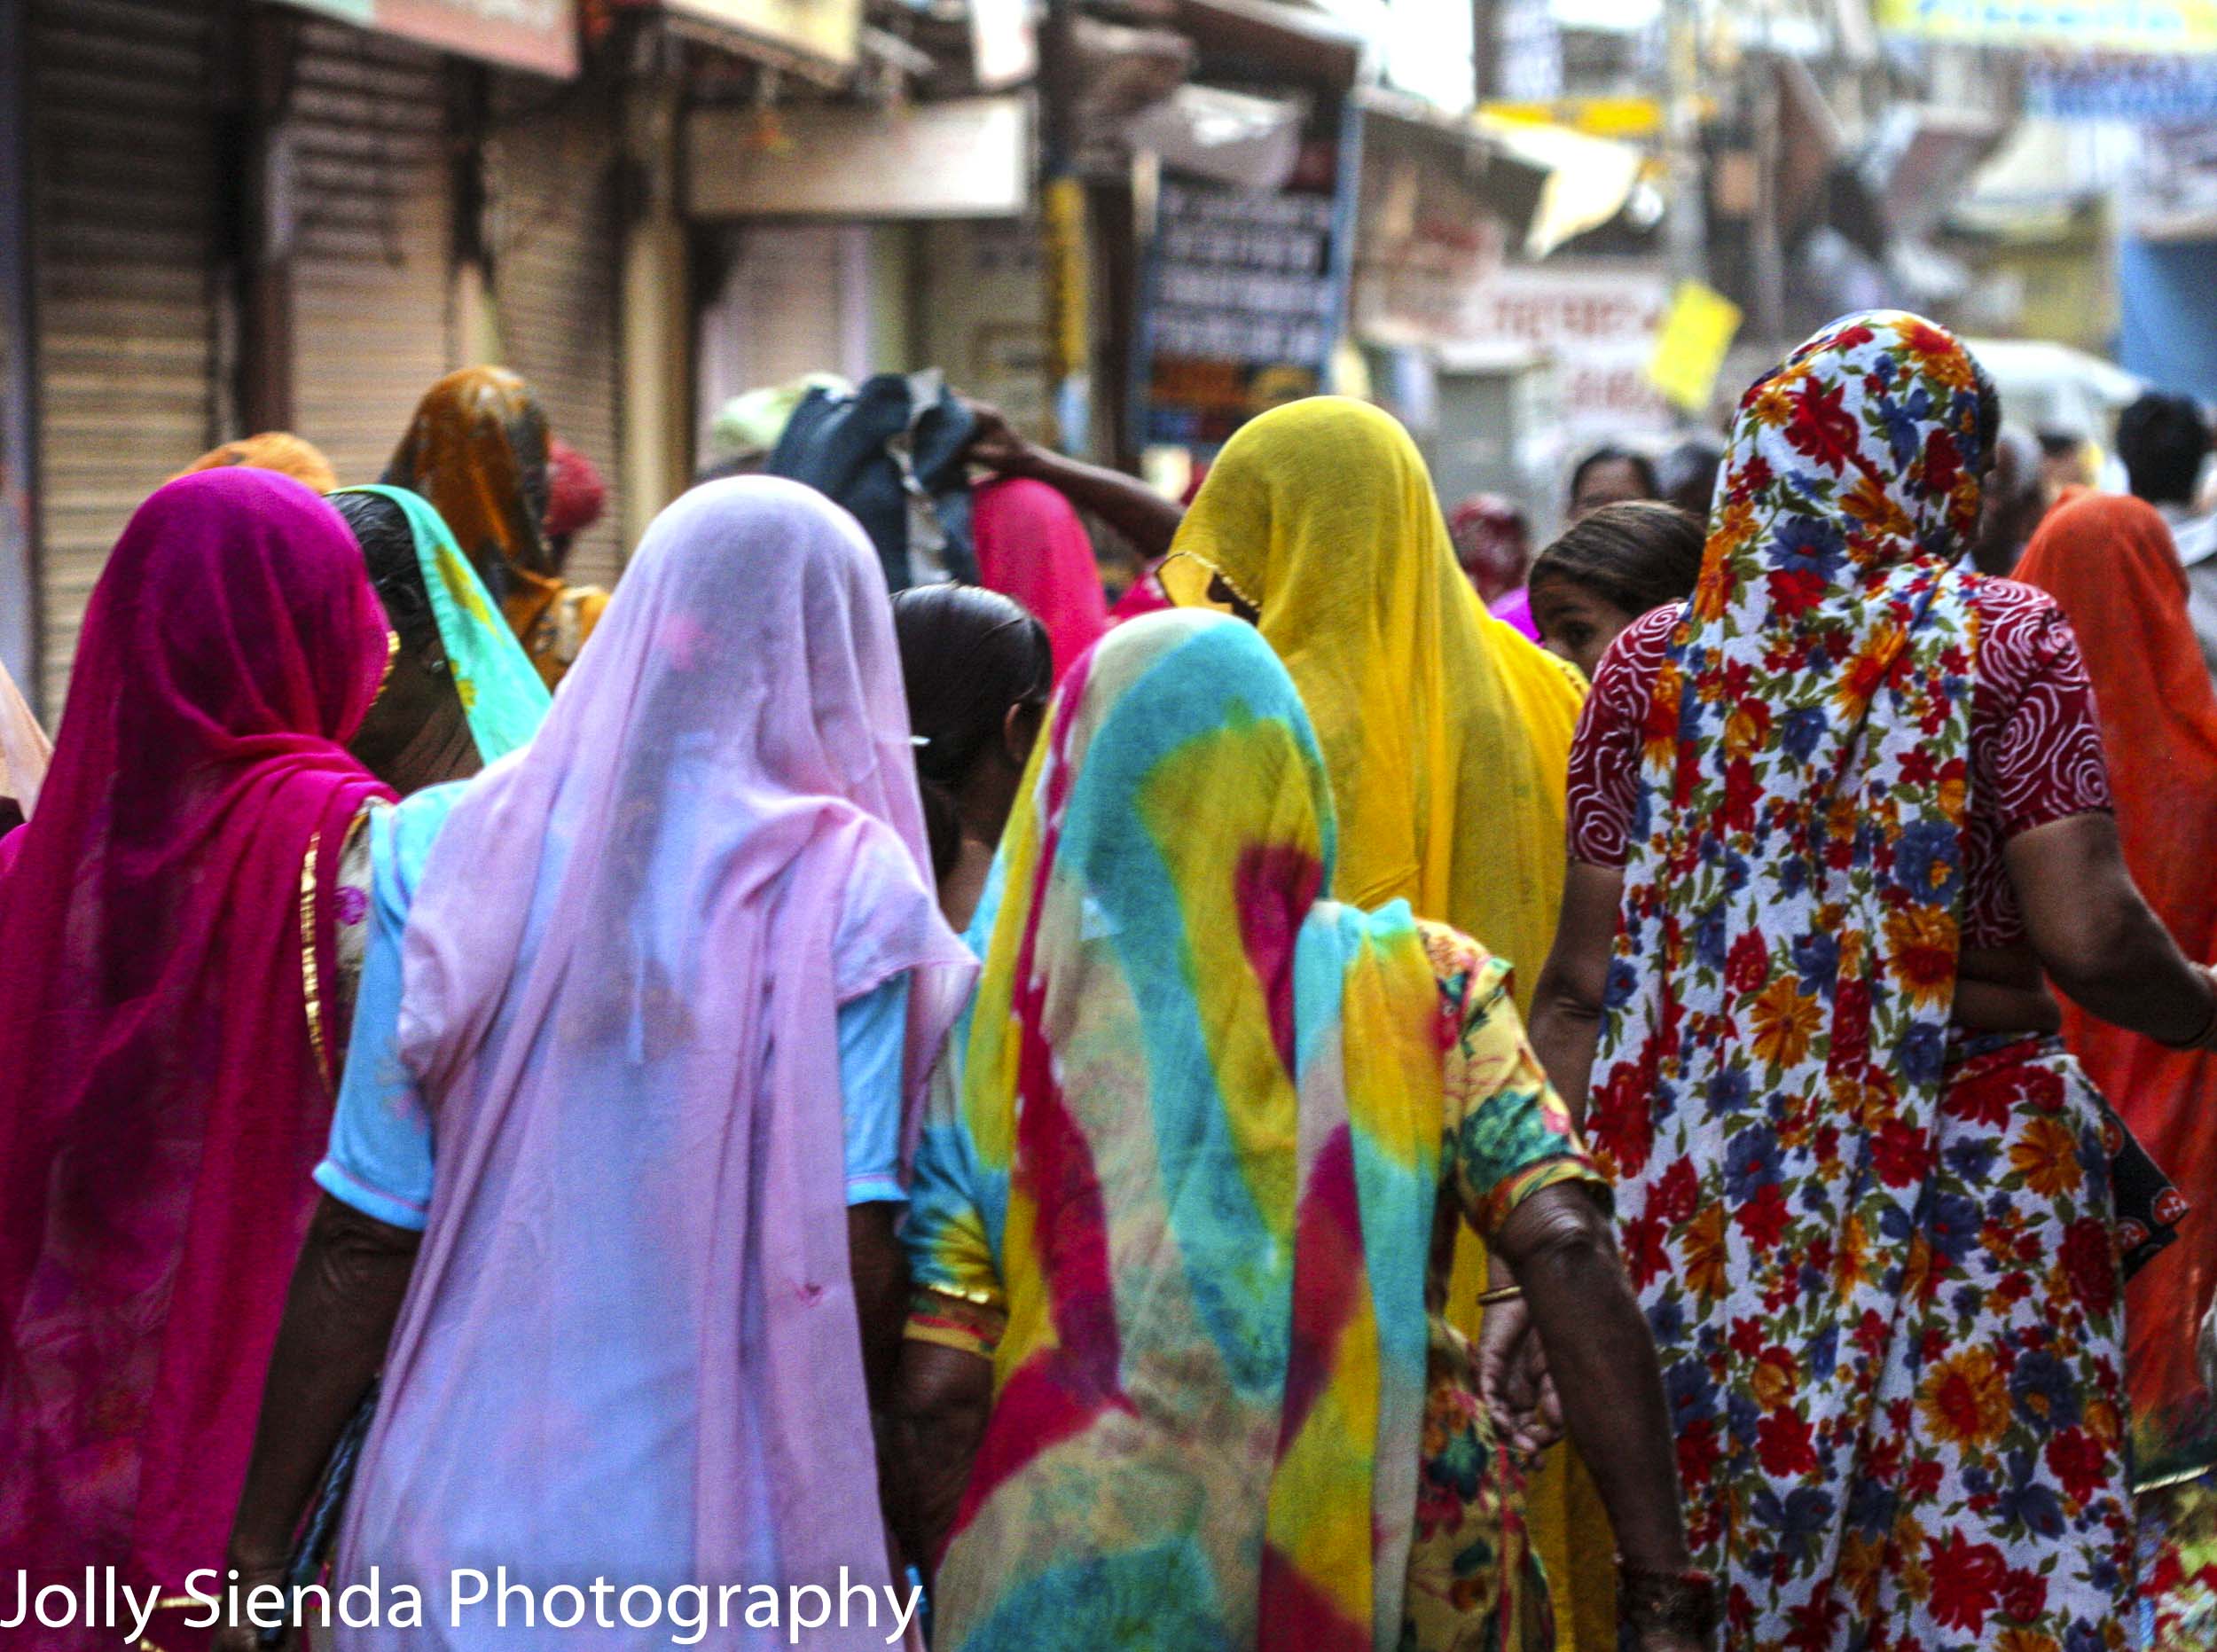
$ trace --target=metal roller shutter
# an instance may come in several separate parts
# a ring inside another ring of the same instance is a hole
[[[43,708],[50,725],[59,720],[85,602],[129,514],[151,489],[210,446],[216,435],[215,358],[219,182],[209,66],[215,27],[213,0],[33,0],[31,12],[34,253],[39,361]]]
[[[491,133],[487,153],[488,239],[499,339],[505,363],[529,380],[540,394],[553,431],[591,459],[610,490],[601,520],[575,542],[566,575],[575,583],[613,583],[621,568],[621,514],[615,491],[619,478],[619,294],[622,248],[618,190],[621,138],[614,98],[591,82],[560,88],[529,76],[502,73],[494,82]]]
[[[289,270],[294,428],[326,452],[343,483],[373,481],[381,472],[425,389],[455,364],[451,287],[452,181],[446,156],[447,107],[441,59],[433,52],[344,26],[311,20],[300,27],[283,131],[291,207]]]

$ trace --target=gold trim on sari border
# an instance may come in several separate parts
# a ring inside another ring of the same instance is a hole
[[[1239,582],[1216,562],[1195,552],[1173,550],[1164,556],[1156,570],[1156,578],[1163,587],[1164,594],[1176,606],[1196,606],[1193,602],[1182,599],[1172,589],[1171,581],[1178,577],[1171,572],[1172,563],[1183,561],[1205,573],[1210,579],[1220,580],[1235,599],[1259,617],[1263,611],[1262,604],[1242,587]],[[1178,579],[1179,586],[1185,588],[1186,581]],[[1210,601],[1204,594],[1200,600]]]
[[[317,955],[317,874],[321,834],[319,829],[311,834],[302,870],[300,908],[304,1000],[309,1035],[314,1059],[327,1084],[336,1089],[336,1076],[332,1065],[324,1024],[324,1009]]]
[[[928,1295],[1005,1312],[1002,1304],[1005,1293],[998,1290],[960,1288],[936,1284],[928,1285],[919,1284],[913,1289],[913,1298],[920,1300]]]
[[[387,650],[377,688],[372,696],[372,705],[380,698],[388,685],[396,665],[400,647],[400,639],[396,631],[388,628],[386,631]]]
[[[195,1609],[209,1604],[207,1599],[188,1594],[160,1596],[155,1602],[154,1611],[158,1613],[165,1611]],[[140,1638],[132,1652],[165,1652],[163,1648],[149,1636]]]

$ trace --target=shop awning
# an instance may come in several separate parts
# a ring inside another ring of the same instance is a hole
[[[1621,212],[1640,184],[1648,160],[1643,151],[1631,145],[1591,137],[1573,129],[1479,114],[1472,120],[1477,134],[1500,154],[1544,179],[1532,211],[1524,224],[1523,253],[1528,259],[1542,259],[1575,237],[1608,223]]]
[[[1508,231],[1511,241],[1526,259],[1541,259],[1575,236],[1616,217],[1640,184],[1647,158],[1637,146],[1588,136],[1568,128],[1485,114],[1453,115],[1414,98],[1371,87],[1355,95],[1366,121],[1401,143],[1427,147],[1456,172]]]
[[[659,9],[670,26],[705,42],[811,78],[834,82],[844,81],[860,61],[864,0],[661,0]]]
[[[1453,114],[1413,97],[1375,87],[1361,89],[1354,97],[1371,143],[1394,153],[1423,156],[1428,163],[1453,175],[1485,212],[1506,226],[1512,240],[1522,240],[1533,221],[1549,182],[1552,163],[1530,157],[1516,145],[1495,139],[1477,117]]]
[[[578,69],[576,0],[289,0],[289,4],[316,13],[458,55],[562,78],[573,76]]]
[[[1364,65],[1365,42],[1344,25],[1323,14],[1275,0],[1170,0],[1170,23],[1194,41],[1206,58],[1242,59],[1266,66],[1312,85],[1343,90],[1357,82]]]
[[[1015,216],[1030,207],[1032,173],[1030,105],[1022,95],[1004,95],[913,105],[892,110],[826,105],[787,107],[779,114],[779,142],[766,145],[758,112],[746,107],[702,107],[689,115],[685,133],[688,212],[704,219],[795,217],[892,220]]]

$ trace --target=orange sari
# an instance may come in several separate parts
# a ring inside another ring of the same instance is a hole
[[[2075,629],[2096,697],[2127,864],[2143,892],[2190,958],[2211,959],[2217,948],[2217,696],[2187,617],[2187,583],[2166,524],[2153,508],[2132,497],[2088,495],[2053,512],[2037,532],[2013,577],[2053,594]],[[2217,1286],[2217,1216],[2185,1223],[2179,1243],[2134,1279],[2128,1292],[2128,1365],[2138,1445],[2136,1471],[2142,1484],[2217,1463],[2217,1423],[2194,1359],[2195,1332]],[[2217,1091],[2217,1054],[2173,1051],[2097,1020],[2065,1001],[2064,1037],[2091,1078],[2175,1185],[2195,1195],[2217,1186],[2217,1134],[2202,1111]]]
[[[568,585],[561,577],[543,529],[550,434],[537,395],[522,379],[503,368],[480,365],[450,373],[427,390],[381,479],[387,484],[409,489],[430,501],[501,606],[505,616],[549,690],[559,683],[597,623],[609,597],[598,587]]]

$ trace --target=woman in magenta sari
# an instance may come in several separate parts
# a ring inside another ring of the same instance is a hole
[[[1031,477],[1011,476],[981,485],[974,495],[973,528],[981,584],[1016,599],[1046,627],[1051,644],[1055,683],[1108,626],[1108,611],[1090,537],[1075,507],[1056,489]]]
[[[345,748],[380,688],[389,638],[358,546],[335,511],[298,482],[241,467],[174,481],[141,505],[114,551],[90,606],[54,756],[34,821],[0,845],[0,1551],[40,1582],[81,1583],[86,1567],[115,1567],[122,1585],[176,1597],[195,1569],[222,1566],[228,1518],[243,1478],[266,1361],[314,1191],[309,1178],[327,1136],[341,1029],[335,1004],[338,863],[369,803],[392,795]],[[49,1652],[116,1645],[122,1629],[11,1630],[10,1646]],[[159,1615],[141,1643],[170,1652],[201,1642],[176,1610]]]
[[[804,1638],[823,1649],[888,1646],[914,1622],[885,1543],[869,1412],[897,1353],[904,1296],[895,1233],[925,1074],[975,969],[933,898],[890,607],[876,558],[853,519],[796,482],[747,477],[696,487],[660,514],[532,744],[466,783],[419,792],[375,827],[381,851],[361,1006],[313,1222],[277,1345],[231,1554],[251,1581],[277,1577],[333,1443],[374,1376],[381,1386],[335,1551],[334,1578],[443,1599],[458,1570],[496,1570],[550,1598],[598,1577],[678,1591],[762,1585],[852,1581],[870,1616]],[[341,1628],[339,1652],[520,1646],[490,1610]],[[790,1640],[734,1607],[707,1644],[751,1652]],[[593,1645],[667,1646],[667,1625]]]

